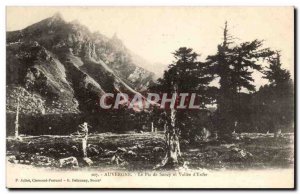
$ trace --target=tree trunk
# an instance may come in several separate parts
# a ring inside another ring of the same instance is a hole
[[[171,109],[171,126],[168,132],[167,137],[167,141],[168,151],[167,155],[169,158],[170,162],[174,164],[178,164],[178,156],[180,156],[181,155],[180,150],[180,145],[179,141],[178,132],[179,132],[175,125],[176,117],[176,113],[175,109]]]
[[[84,126],[83,130],[84,134],[84,138],[83,136],[82,141],[83,157],[86,158],[87,158],[87,147],[88,133],[88,126],[86,126],[88,125]]]
[[[154,132],[154,126],[152,121],[151,124],[151,132]]]
[[[179,129],[175,127],[177,126],[175,125],[176,119],[176,112],[174,108],[172,109],[171,110],[170,123],[170,127],[166,127],[166,131],[165,136],[167,148],[166,156],[164,158],[161,163],[156,166],[155,169],[164,167],[165,168],[174,168],[178,166],[179,162],[179,160],[178,160],[181,155],[179,139]]]
[[[82,137],[82,142],[83,156],[85,159],[87,156],[87,137],[86,135],[83,139]]]
[[[17,108],[16,112],[15,127],[15,139],[19,139],[19,108],[20,104],[19,101],[19,96],[17,99]]]

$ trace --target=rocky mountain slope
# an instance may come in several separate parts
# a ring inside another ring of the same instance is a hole
[[[101,95],[106,92],[117,92],[121,91],[133,94],[139,92],[144,91],[152,81],[154,74],[140,67],[135,61],[131,53],[117,36],[109,38],[97,32],[95,33],[90,32],[87,28],[76,21],[72,22],[65,22],[59,13],[51,17],[46,19],[18,31],[7,32],[7,43],[6,47],[7,53],[7,112],[15,112],[17,100],[19,97],[21,109],[24,113],[74,113],[82,111],[95,111]]]

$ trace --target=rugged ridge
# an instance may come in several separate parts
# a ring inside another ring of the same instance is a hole
[[[69,113],[76,113],[82,111],[93,111],[97,110],[99,98],[104,92],[120,92],[137,93],[146,90],[148,85],[152,82],[154,74],[140,67],[134,61],[133,56],[118,37],[115,35],[111,38],[106,37],[98,32],[94,33],[90,32],[87,27],[81,25],[78,21],[66,22],[59,13],[54,16],[43,20],[18,31],[7,32],[7,112],[16,112],[16,102],[19,95],[21,110],[25,113],[33,114],[40,113],[44,114]]]

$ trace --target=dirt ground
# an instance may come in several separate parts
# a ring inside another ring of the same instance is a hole
[[[282,137],[274,138],[272,134],[264,134],[254,133],[248,134],[245,133],[236,135],[236,140],[229,142],[215,141],[199,142],[192,145],[185,142],[181,142],[181,150],[182,154],[181,158],[186,168],[195,169],[256,169],[289,168],[293,166],[294,162],[294,138],[293,134],[283,134]],[[164,137],[164,133],[138,133],[131,132],[124,134],[115,134],[111,133],[95,134],[89,135],[87,152],[89,157],[93,163],[89,168],[103,168],[131,170],[144,170],[151,169],[161,161],[165,155]],[[21,141],[14,140],[11,136],[7,138],[7,157],[9,162],[34,166],[44,168],[59,168],[59,159],[75,156],[78,161],[79,168],[86,168],[87,164],[83,159],[81,137],[73,136],[45,136],[23,136]]]

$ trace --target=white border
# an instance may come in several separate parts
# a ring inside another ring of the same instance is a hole
[[[0,187],[1,193],[6,193],[10,192],[5,188],[5,143],[6,145],[5,136],[6,131],[5,124],[6,123],[5,116],[5,78],[5,68],[6,64],[5,59],[5,28],[5,12],[6,6],[294,6],[299,9],[300,5],[300,0],[274,0],[270,1],[266,0],[251,0],[246,1],[236,0],[200,0],[202,1],[196,0],[142,0],[97,0],[63,0],[51,0],[47,1],[35,0],[1,0],[0,3],[0,41],[1,45],[0,56],[1,61],[0,78],[0,115],[1,132],[0,155],[2,156],[0,162]],[[153,193],[161,193],[164,191],[153,191]],[[29,193],[34,192],[28,190],[23,192]],[[299,48],[296,54],[295,52],[295,58],[299,53]],[[115,191],[100,191],[103,192],[117,192]],[[297,91],[299,88],[299,84],[297,81]],[[63,193],[65,191],[55,191],[59,193]],[[297,68],[297,73],[299,76],[299,68]],[[40,192],[52,192],[43,190],[44,191],[37,191]],[[78,191],[81,193],[84,193],[88,191]],[[297,20],[297,26],[299,26],[299,20]],[[261,193],[266,191],[254,191]],[[297,115],[297,120],[299,120],[299,115]],[[299,140],[299,130],[297,139]],[[299,148],[298,151],[297,155],[299,155]],[[299,187],[299,180],[297,184]],[[205,190],[200,192],[206,192]],[[216,193],[217,191],[211,192]],[[295,40],[299,40],[298,38]]]

